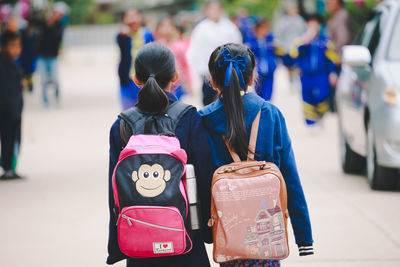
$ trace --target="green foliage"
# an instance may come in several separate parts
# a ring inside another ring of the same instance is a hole
[[[115,22],[115,19],[113,15],[109,12],[96,12],[92,14],[93,19],[93,23],[96,24],[111,24]]]
[[[69,24],[83,24],[88,22],[89,14],[93,11],[96,6],[96,5],[93,0],[63,0],[65,3],[69,5],[70,9],[69,20]]]
[[[376,6],[377,2],[376,0],[367,0],[362,3],[360,0],[358,4],[354,2],[346,2],[346,9],[348,10],[349,14],[349,25],[350,29],[353,34],[357,34],[362,28],[363,26],[367,21],[371,14],[374,7]]]
[[[238,9],[244,8],[252,15],[262,16],[272,20],[275,11],[280,4],[281,0],[223,0],[222,2],[224,6],[227,11],[231,16],[235,15]]]

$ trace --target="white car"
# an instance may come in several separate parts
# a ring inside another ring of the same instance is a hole
[[[382,3],[377,6],[372,17],[366,24],[362,32],[353,45],[343,47],[342,55],[342,69],[337,85],[336,102],[338,110],[341,142],[341,156],[343,170],[348,173],[365,172],[370,185],[372,189],[388,190],[395,189],[400,180],[400,41],[400,1],[390,0]]]

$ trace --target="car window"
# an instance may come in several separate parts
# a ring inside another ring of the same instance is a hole
[[[400,60],[400,12],[397,16],[396,21],[394,24],[393,31],[392,29],[391,39],[389,44],[389,48],[387,53],[389,61],[390,60]]]
[[[377,13],[372,19],[367,22],[361,35],[360,40],[360,45],[367,46],[373,58],[374,55],[377,47],[379,43],[380,35],[380,28],[379,21],[380,23],[381,14]]]

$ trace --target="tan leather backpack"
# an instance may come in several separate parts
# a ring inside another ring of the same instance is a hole
[[[255,151],[261,111],[260,111],[253,122],[250,135],[248,161],[241,161],[239,156],[230,148],[229,144],[225,142],[234,162],[220,167],[214,173],[212,182],[211,218],[207,224],[213,228],[213,236],[214,242],[213,257],[215,262],[220,263],[238,259],[274,259],[279,260],[288,257],[289,251],[287,229],[287,217],[288,219],[286,185],[279,169],[275,164],[263,161],[254,161],[254,151]]]

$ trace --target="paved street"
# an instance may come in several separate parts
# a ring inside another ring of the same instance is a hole
[[[23,143],[18,171],[27,178],[19,181],[0,181],[0,267],[62,267],[105,266],[108,225],[107,216],[108,131],[119,111],[118,99],[117,54],[111,47],[99,47],[92,49],[83,47],[64,51],[61,67],[62,104],[45,109],[41,106],[39,88],[31,95],[26,95],[23,125]],[[279,106],[286,117],[310,211],[315,242],[315,256],[299,258],[291,229],[289,233],[292,252],[290,257],[281,264],[286,267],[331,267],[335,266],[356,267],[396,267],[400,266],[400,192],[378,192],[370,190],[364,177],[343,174],[340,169],[337,121],[335,115],[327,114],[323,129],[312,134],[303,124],[299,94],[290,89],[285,78],[285,71],[277,74],[274,103]],[[125,266],[121,263],[115,266]]]

